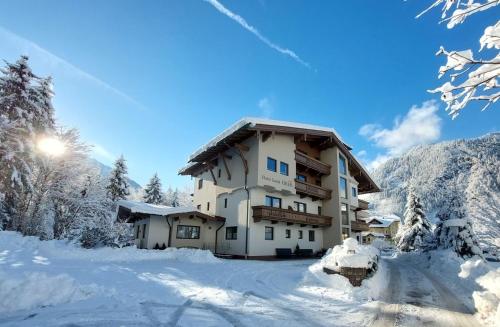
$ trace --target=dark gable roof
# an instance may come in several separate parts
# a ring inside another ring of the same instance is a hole
[[[333,146],[337,146],[346,157],[351,168],[354,178],[359,182],[358,189],[360,194],[376,192],[381,190],[372,179],[366,170],[350,152],[351,148],[342,141],[338,135],[333,129],[310,125],[254,118],[246,118],[239,121],[197,151],[190,157],[189,164],[178,172],[181,175],[197,175],[206,169],[205,163],[216,158],[220,154],[232,147],[257,133],[271,133],[293,135],[299,137],[304,137],[305,140],[317,142],[320,147],[325,148]]]

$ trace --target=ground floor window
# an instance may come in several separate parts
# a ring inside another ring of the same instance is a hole
[[[304,231],[300,230],[298,232],[298,239],[303,239],[303,232]]]
[[[285,237],[287,238],[291,238],[291,230],[290,229],[286,229],[285,232]]]
[[[313,242],[314,240],[315,242],[315,232],[314,230],[310,230],[309,233],[309,241]]]
[[[237,238],[237,227],[235,226],[233,227],[226,227],[226,240],[236,240]]]
[[[265,240],[273,240],[274,238],[274,228],[272,227],[267,227],[266,225],[265,230]]]
[[[198,226],[178,225],[177,228],[177,232],[176,237],[179,239],[199,239],[200,237],[200,227]]]

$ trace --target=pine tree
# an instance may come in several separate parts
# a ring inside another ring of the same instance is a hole
[[[161,182],[156,172],[153,177],[150,180],[144,191],[144,200],[146,203],[155,204],[161,204],[163,201],[163,195],[161,191]]]
[[[406,208],[404,216],[404,224],[396,237],[398,244],[398,248],[402,251],[408,251],[420,249],[428,249],[432,244],[432,240],[431,227],[423,211],[419,198],[415,195],[414,191],[410,189],[407,200]]]
[[[452,195],[450,199],[443,205],[437,215],[438,220],[435,231],[436,242],[438,247],[444,249],[451,248],[459,255],[463,257],[469,257],[475,255],[482,255],[482,251],[479,246],[478,241],[474,233],[471,221],[468,218],[462,205],[456,195]]]
[[[127,169],[125,160],[122,154],[116,161],[110,175],[109,182],[107,189],[109,198],[114,202],[121,199],[125,199],[129,194],[129,186],[126,177],[127,173]]]

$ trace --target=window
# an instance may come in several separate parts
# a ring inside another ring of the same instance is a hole
[[[145,238],[146,226],[146,224],[143,224],[142,237],[143,238]]]
[[[344,177],[340,177],[339,182],[340,196],[343,198],[347,199],[347,181]]]
[[[226,227],[226,240],[236,240],[237,238],[237,226],[233,226],[235,227]]]
[[[306,176],[301,174],[297,174],[296,177],[297,180],[302,182],[306,182],[307,180]]]
[[[198,210],[201,210],[201,204],[198,204],[197,207]]]
[[[227,208],[228,200],[226,197],[224,200],[224,208]]]
[[[267,158],[267,168],[269,171],[276,172],[277,170],[277,161],[275,159],[268,157]]]
[[[270,207],[281,208],[281,199],[276,197],[268,196],[266,196],[265,201],[265,205]]]
[[[346,159],[341,155],[339,155],[339,172],[342,174],[346,175],[347,173]]]
[[[274,228],[272,227],[267,227],[266,225],[265,230],[265,240],[273,240],[274,238]]]
[[[137,225],[136,232],[136,239],[139,239],[140,231],[140,225]]]
[[[290,229],[286,229],[285,232],[285,238],[289,239],[290,237],[291,239],[291,231]]]
[[[309,240],[310,242],[314,242],[315,240],[315,231],[313,230],[309,230]]]
[[[322,215],[322,207],[320,206],[318,206],[318,215]]]
[[[198,189],[202,189],[203,185],[203,179],[199,179],[198,182]]]
[[[299,212],[307,213],[306,212],[306,203],[302,203],[300,202],[294,201],[295,210]]]
[[[347,205],[345,204],[341,204],[341,215],[342,225],[349,225],[349,219]]]
[[[303,239],[303,232],[304,231],[300,230],[298,232],[298,239]]]
[[[289,172],[288,168],[288,164],[283,162],[280,162],[280,174],[287,176],[288,176]]]
[[[177,228],[177,233],[176,235],[177,239],[199,239],[200,237],[200,227],[198,226],[178,225]]]
[[[357,197],[357,191],[356,187],[352,187],[352,197],[355,198]]]
[[[218,169],[218,178],[221,178],[221,169]]]
[[[209,211],[210,209],[210,202],[207,202],[206,210]]]
[[[345,239],[349,238],[350,234],[350,229],[348,228],[342,228],[342,233],[343,239]]]

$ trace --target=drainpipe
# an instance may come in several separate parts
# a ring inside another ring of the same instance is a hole
[[[217,254],[217,250],[218,238],[218,231],[224,226],[226,222],[224,221],[220,227],[216,229],[215,236],[215,247],[214,251],[215,253],[213,254]]]
[[[170,216],[166,216],[166,221],[169,226],[169,236],[168,240],[167,244],[168,243],[167,247],[171,247],[171,243],[172,229],[172,225],[170,223],[168,217]]]
[[[249,225],[249,209],[250,193],[248,188],[247,187],[247,173],[245,173],[245,183],[244,188],[247,193],[246,220],[246,231],[245,250],[245,259],[248,259],[248,245]]]

